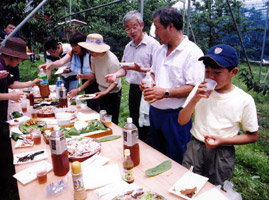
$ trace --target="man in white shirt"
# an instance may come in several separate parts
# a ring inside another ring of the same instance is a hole
[[[66,55],[66,54],[72,50],[72,48],[70,44],[65,43],[61,43],[54,39],[49,39],[45,42],[44,47],[46,51],[46,64],[48,64],[60,59]],[[70,91],[73,89],[77,88],[78,81],[76,78],[76,73],[72,72],[69,72],[70,66],[71,66],[71,62],[67,62],[66,64],[62,65],[60,69],[62,69],[62,73],[61,73],[64,84],[68,91]]]
[[[113,74],[110,74],[105,77],[109,83],[113,83],[117,78],[121,77],[126,76],[126,82],[130,83],[129,96],[129,107],[130,117],[132,117],[134,124],[138,127],[139,131],[139,138],[145,142],[150,144],[150,132],[149,127],[144,124],[140,127],[139,123],[140,105],[142,93],[139,87],[140,82],[145,76],[145,72],[149,71],[152,64],[152,56],[154,51],[159,47],[159,43],[153,38],[147,35],[147,33],[143,32],[144,24],[141,14],[137,11],[130,11],[123,17],[123,23],[126,32],[131,39],[131,40],[125,47],[124,54],[122,58],[122,62],[130,63],[134,62],[134,66],[125,65],[117,72]]]
[[[152,77],[155,80],[156,86],[152,88],[148,88],[144,89],[144,93],[145,99],[151,104],[150,111],[151,138],[152,146],[176,161],[180,163],[186,150],[186,146],[190,139],[191,119],[185,126],[180,126],[177,121],[179,111],[184,103],[188,95],[196,83],[203,81],[204,75],[204,67],[202,62],[198,61],[199,57],[203,56],[203,53],[199,47],[188,39],[188,37],[182,34],[183,21],[182,16],[175,8],[165,7],[153,13],[154,23],[156,28],[155,33],[159,39],[162,46],[156,50],[153,56],[153,62],[151,72]]]

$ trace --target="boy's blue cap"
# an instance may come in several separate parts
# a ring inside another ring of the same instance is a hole
[[[238,57],[236,50],[232,47],[228,45],[222,44],[218,44],[220,45],[216,45],[210,48],[208,52],[205,56],[199,58],[199,60],[213,59],[212,60],[218,65],[221,67],[231,67],[229,66],[237,67],[238,65],[239,60]]]

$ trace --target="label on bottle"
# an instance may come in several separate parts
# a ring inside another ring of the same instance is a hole
[[[42,79],[42,81],[38,83],[41,85],[44,84],[48,84],[48,79]]]
[[[82,175],[75,177],[74,175],[73,178],[73,186],[75,191],[84,190],[84,187],[83,176]]]
[[[138,136],[137,129],[132,129],[134,130],[123,130],[123,135],[124,145],[128,146],[132,146],[138,143]]]
[[[130,170],[124,169],[124,177],[123,177],[126,182],[132,182],[134,180],[133,169],[128,169]]]
[[[66,141],[65,137],[63,136],[59,138],[50,138],[50,145],[51,153],[54,154],[59,154],[57,155],[62,154],[66,149],[67,151]]]
[[[59,98],[65,99],[66,97],[66,90],[61,90],[60,88],[59,93]]]

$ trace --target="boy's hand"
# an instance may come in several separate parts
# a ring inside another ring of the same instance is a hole
[[[216,147],[221,146],[221,137],[213,136],[209,136],[205,135],[204,140],[206,147],[211,149],[216,148]]]

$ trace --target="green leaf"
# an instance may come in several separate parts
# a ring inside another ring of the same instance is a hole
[[[168,170],[172,167],[172,164],[170,160],[166,160],[168,161],[165,161],[153,168],[146,170],[146,175],[150,177],[155,176],[164,172]]]
[[[98,140],[101,142],[105,142],[115,140],[121,137],[120,135],[113,135],[111,136],[104,137]]]
[[[12,135],[12,139],[15,141],[19,140],[17,139],[22,135],[15,133],[13,133]]]

